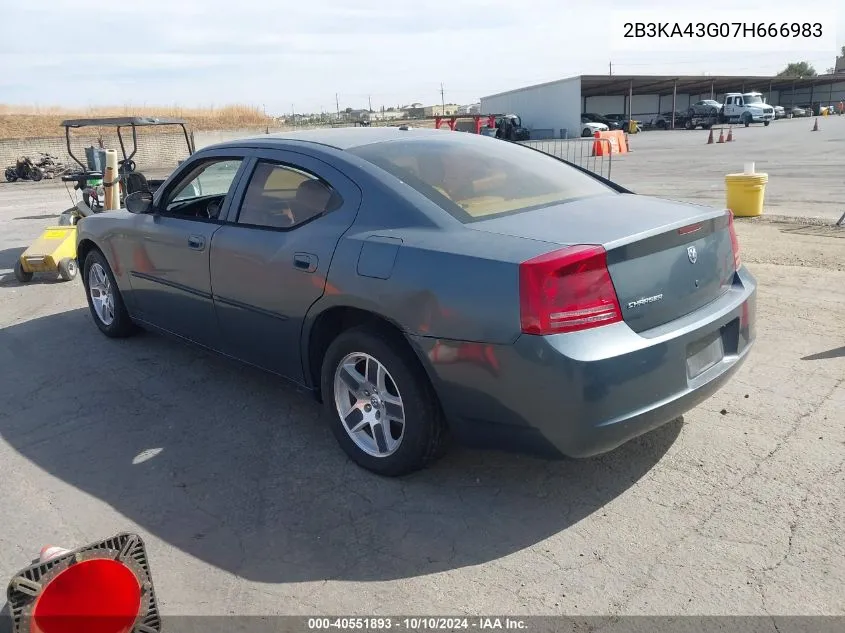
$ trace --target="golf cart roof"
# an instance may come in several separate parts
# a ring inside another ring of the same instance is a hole
[[[92,126],[110,126],[114,127],[125,126],[144,126],[167,125],[184,125],[188,123],[184,119],[145,117],[135,116],[137,117],[106,117],[66,120],[61,123],[62,127],[77,128]]]

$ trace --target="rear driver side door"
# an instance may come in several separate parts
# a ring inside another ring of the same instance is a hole
[[[299,152],[276,150],[257,150],[239,187],[225,224],[213,235],[210,261],[211,285],[226,354],[300,382],[304,381],[300,341],[304,318],[311,305],[326,292],[326,280],[335,249],[341,237],[354,223],[361,200],[361,191],[354,182],[338,170],[317,158]],[[322,206],[313,213],[302,210],[297,193],[311,187],[327,194],[319,200]]]

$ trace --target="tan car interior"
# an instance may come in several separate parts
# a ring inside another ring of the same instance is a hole
[[[245,195],[238,219],[238,223],[279,228],[287,227],[304,222],[315,216],[328,211],[333,197],[333,191],[327,184],[305,173],[282,166],[269,163],[259,163]]]

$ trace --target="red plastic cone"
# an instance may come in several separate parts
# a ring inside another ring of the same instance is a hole
[[[713,131],[712,127],[710,130],[708,139],[707,144],[713,144],[714,142]]]
[[[717,143],[724,143],[725,141],[723,127],[720,131],[719,139],[718,139]]]
[[[814,126],[811,131],[819,131],[818,120],[818,118],[816,118],[815,121]]]
[[[729,131],[727,137],[726,142],[731,142],[734,140],[733,137],[732,128],[729,128]]]

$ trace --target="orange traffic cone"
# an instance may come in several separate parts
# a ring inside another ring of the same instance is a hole
[[[708,139],[707,144],[713,144],[714,142],[713,131],[712,127],[709,132],[709,136]]]
[[[717,143],[724,143],[725,141],[723,128],[721,128],[720,131],[719,139],[718,139]]]
[[[819,131],[818,122],[818,118],[816,118],[815,121],[814,126],[811,131]]]
[[[731,142],[735,139],[733,139],[732,127],[729,127],[729,131],[726,140],[726,142]]]

